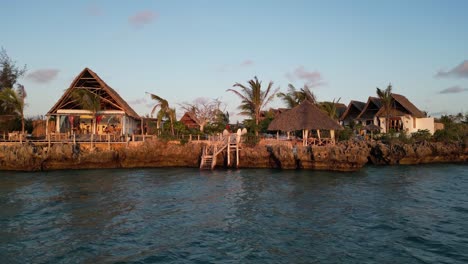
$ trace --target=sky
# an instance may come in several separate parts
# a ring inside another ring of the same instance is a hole
[[[236,82],[245,84],[256,75],[265,87],[271,81],[285,93],[289,83],[300,89],[306,83],[321,101],[339,100],[346,105],[352,100],[367,101],[368,96],[376,96],[376,87],[384,89],[391,83],[394,92],[405,96],[419,108],[433,116],[468,112],[468,1],[441,0],[383,1],[246,0],[226,1],[205,0],[99,1],[0,0],[0,45],[19,66],[27,64],[27,72],[19,81],[28,92],[26,114],[31,117],[46,114],[84,68],[89,67],[114,89],[141,115],[149,114],[155,104],[145,92],[153,93],[168,100],[172,108],[184,103],[192,103],[199,97],[218,99],[224,103],[232,121],[244,119],[238,113],[239,98],[233,92],[227,92]],[[268,107],[286,107],[278,97]],[[183,110],[177,110],[179,118]]]

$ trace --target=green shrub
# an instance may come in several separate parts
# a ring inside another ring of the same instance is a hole
[[[344,141],[348,140],[352,137],[353,133],[353,129],[352,129],[349,127],[345,127],[344,130],[340,130],[336,131],[336,136],[339,142],[340,141]]]
[[[242,136],[243,141],[242,142],[247,146],[252,147],[256,146],[259,142],[260,141],[260,137],[255,135],[256,134],[247,134]]]
[[[417,142],[430,140],[432,136],[430,133],[431,132],[427,129],[423,129],[425,130],[418,129],[418,131],[416,132],[411,133],[411,138]]]

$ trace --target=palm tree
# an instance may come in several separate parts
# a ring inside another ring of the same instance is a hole
[[[392,86],[390,83],[385,90],[381,90],[378,86],[376,92],[382,103],[382,107],[384,107],[385,114],[385,118],[386,132],[387,134],[389,131],[389,120],[390,118],[392,105],[394,100],[392,96]]]
[[[25,131],[24,113],[25,103],[25,99],[27,95],[23,85],[19,85],[17,90],[10,88],[5,88],[0,91],[0,103],[1,108],[5,110],[8,114],[8,112],[21,116],[22,135]]]
[[[288,108],[293,108],[298,105],[305,100],[308,100],[314,103],[316,102],[316,97],[306,84],[304,87],[299,90],[297,90],[292,84],[288,84],[288,91],[286,94],[281,92],[276,95],[281,98]]]
[[[232,87],[241,87],[241,92],[233,89],[227,89],[227,91],[231,91],[241,98],[241,103],[238,108],[242,111],[240,114],[250,116],[255,122],[255,133],[258,137],[258,127],[260,119],[261,110],[271,101],[272,101],[277,92],[278,92],[279,88],[272,91],[273,82],[270,81],[265,91],[262,91],[261,83],[255,75],[254,79],[248,81],[249,87],[245,86],[239,83],[235,83]]]
[[[151,99],[155,100],[158,102],[157,103],[153,108],[151,112],[151,116],[153,116],[159,106],[160,109],[157,114],[157,129],[159,129],[161,124],[162,119],[165,117],[169,118],[171,127],[171,132],[173,136],[174,134],[174,126],[173,124],[176,117],[176,112],[174,108],[170,108],[169,105],[168,101],[159,96],[156,95],[148,92],[145,92],[150,95]]]
[[[83,110],[87,110],[90,111],[93,118],[92,121],[91,146],[92,149],[93,144],[93,140],[94,134],[96,130],[97,120],[97,114],[101,109],[101,100],[100,96],[87,89],[76,88],[72,91],[71,96],[72,100],[74,100],[77,104],[81,106]]]
[[[327,102],[321,102],[320,105],[321,109],[326,112],[328,116],[335,120],[339,119],[338,118],[337,108],[336,106],[339,102],[341,98],[338,98],[338,100],[333,99],[333,101],[331,102],[325,101]]]

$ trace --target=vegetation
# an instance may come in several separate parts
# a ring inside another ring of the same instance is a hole
[[[272,90],[273,82],[270,81],[266,89],[262,90],[262,84],[255,75],[254,79],[248,81],[248,86],[239,83],[235,83],[232,87],[240,87],[241,91],[240,92],[236,90],[232,89],[226,90],[234,93],[241,98],[241,103],[238,108],[242,111],[240,114],[248,116],[255,122],[255,128],[254,126],[255,135],[258,136],[258,130],[260,119],[262,109],[269,103],[272,101],[279,89]]]
[[[288,108],[293,108],[301,103],[305,100],[308,100],[313,103],[316,103],[316,97],[306,84],[304,87],[299,90],[297,90],[292,84],[288,84],[288,91],[286,94],[281,92],[276,95],[280,98],[281,98]]]
[[[2,47],[0,51],[0,91],[7,88],[13,88],[17,84],[17,80],[21,77],[26,73],[26,64],[22,67],[18,67],[15,62],[9,57],[5,49]]]
[[[190,113],[195,117],[195,121],[199,126],[200,131],[203,132],[206,125],[216,122],[217,120],[223,112],[220,108],[222,104],[221,100],[215,99],[211,100],[207,98],[201,98],[203,97],[195,99],[193,103],[183,103],[181,106],[183,110]]]
[[[464,116],[460,113],[456,115],[445,115],[441,117],[438,121],[444,124],[444,129],[436,131],[433,136],[436,141],[446,142],[459,141],[464,141],[468,139],[468,122],[465,121],[468,119],[468,113]]]
[[[149,94],[151,98],[152,99],[157,101],[157,103],[153,108],[151,112],[151,116],[153,116],[159,106],[160,109],[157,115],[157,129],[159,130],[161,127],[161,123],[164,117],[169,119],[170,123],[171,134],[174,136],[175,135],[174,126],[174,122],[176,118],[176,113],[175,108],[170,108],[169,105],[168,101],[157,95],[150,93],[146,93]]]
[[[338,98],[338,100],[333,99],[333,101],[331,102],[321,102],[319,105],[322,110],[327,113],[327,115],[331,118],[335,120],[338,120],[339,118],[337,110],[337,107],[336,107],[339,102],[341,98]]]
[[[82,109],[90,111],[92,116],[93,116],[92,124],[91,141],[91,147],[94,139],[94,135],[96,131],[97,119],[97,112],[101,110],[101,101],[100,96],[94,93],[87,89],[75,89],[71,94],[72,99],[78,104],[82,107]]]
[[[17,91],[12,88],[5,88],[0,91],[0,107],[7,113],[13,114],[19,116],[21,120],[21,130],[23,135],[25,131],[24,111],[25,105],[25,97],[27,96],[23,85],[19,85]]]
[[[376,93],[381,100],[382,102],[382,107],[384,107],[385,114],[385,118],[386,132],[389,132],[389,123],[393,101],[394,100],[392,96],[392,86],[390,83],[385,90],[381,90],[381,89],[377,87]]]

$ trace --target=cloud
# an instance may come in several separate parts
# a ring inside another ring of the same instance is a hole
[[[147,104],[147,102],[146,98],[138,98],[140,99],[136,99],[134,100],[128,101],[128,103],[134,105]]]
[[[240,64],[241,67],[245,67],[250,66],[254,64],[254,62],[255,61],[248,59],[244,61]]]
[[[439,92],[441,94],[449,94],[456,93],[467,92],[468,90],[468,88],[463,88],[459,86],[453,86],[448,88],[447,88]]]
[[[129,17],[129,24],[135,28],[140,28],[146,25],[151,23],[156,19],[158,18],[158,14],[154,12],[149,10],[145,10],[135,14]]]
[[[299,66],[291,73],[286,73],[286,77],[291,81],[294,81],[301,80],[310,87],[315,87],[320,86],[326,84],[323,80],[321,73],[317,71],[309,71],[305,70],[304,66]]]
[[[448,71],[444,71],[440,70],[435,76],[440,78],[445,77],[453,77],[464,78],[468,78],[468,60],[464,60],[462,63],[452,69]]]
[[[58,75],[59,71],[58,69],[40,69],[32,72],[27,75],[26,78],[34,82],[39,83],[47,83],[51,81]]]

